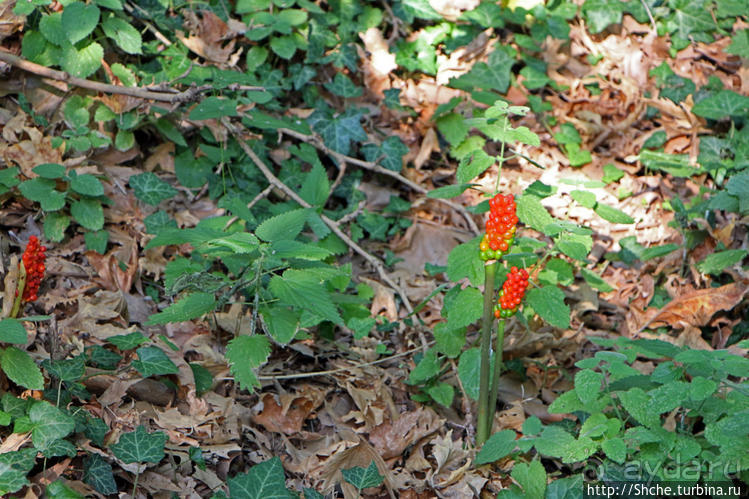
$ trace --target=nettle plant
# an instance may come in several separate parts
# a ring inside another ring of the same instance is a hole
[[[590,287],[605,291],[613,289],[593,270],[586,268],[588,255],[593,245],[590,229],[552,217],[542,205],[542,200],[556,192],[555,188],[536,181],[515,198],[510,194],[491,195],[492,201],[483,201],[471,210],[477,214],[490,210],[486,233],[454,248],[449,256],[446,271],[448,278],[455,282],[467,279],[466,285],[454,285],[444,296],[443,315],[447,320],[436,325],[434,332],[436,345],[422,356],[410,377],[410,383],[423,387],[423,393],[414,395],[417,400],[431,400],[449,407],[454,397],[454,387],[440,380],[447,360],[458,358],[458,375],[467,396],[479,402],[479,420],[477,424],[477,444],[481,445],[489,437],[496,399],[497,380],[501,370],[501,356],[505,322],[517,311],[528,285],[525,306],[516,317],[525,328],[536,314],[551,325],[564,329],[570,326],[570,308],[564,301],[565,295],[560,286],[573,284],[577,268]],[[467,119],[452,111],[458,103],[453,102],[436,111],[441,124],[440,130],[451,145],[450,154],[458,160],[457,185],[444,186],[431,192],[430,197],[454,197],[475,186],[471,181],[495,164],[499,165],[498,188],[502,165],[512,159],[523,156],[511,149],[513,144],[540,145],[539,137],[526,127],[513,127],[511,117],[528,113],[528,109],[499,101],[484,111],[473,109],[474,116]],[[473,344],[465,351],[467,328],[481,319],[480,347]],[[517,235],[515,225],[518,221],[541,234],[540,238]],[[486,153],[487,138],[497,144],[498,156]],[[499,319],[495,347],[490,348],[494,318]]]

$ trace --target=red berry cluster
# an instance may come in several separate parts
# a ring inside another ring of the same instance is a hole
[[[34,235],[30,236],[28,244],[22,258],[23,264],[26,271],[26,282],[23,293],[22,299],[28,302],[32,302],[36,300],[41,281],[45,272],[46,246],[40,246],[38,238]]]
[[[518,218],[516,214],[516,207],[514,199],[511,194],[506,195],[498,194],[490,200],[490,214],[486,222],[486,232],[480,244],[480,258],[485,261],[501,258],[508,251],[514,240]]]
[[[519,269],[516,267],[512,267],[502,288],[499,293],[499,302],[494,309],[494,314],[496,318],[506,318],[515,314],[521,302],[527,288],[529,276],[525,269]]]

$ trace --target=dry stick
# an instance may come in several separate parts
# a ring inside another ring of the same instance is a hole
[[[389,285],[400,297],[409,314],[413,312],[413,309],[408,298],[405,293],[387,274],[382,263],[375,257],[362,248],[347,235],[342,231],[338,223],[322,214],[320,216],[324,223],[342,240],[352,249],[375,267],[381,279]],[[304,208],[311,208],[311,205],[304,200],[294,191],[276,177],[265,164],[246,143],[239,132],[228,119],[222,117],[221,121],[238,142],[242,149],[261,171],[269,182],[280,190]]]
[[[341,162],[344,162],[361,167],[374,172],[389,176],[399,181],[418,193],[426,195],[428,190],[397,172],[383,167],[373,162],[365,161],[347,156],[330,149],[321,142],[318,137],[312,135],[308,135],[286,128],[279,128],[278,131],[287,135],[298,139],[310,144]],[[480,232],[472,216],[464,207],[449,200],[439,198],[435,200],[449,206],[462,214],[474,234],[478,235]]]
[[[191,102],[197,100],[201,93],[215,89],[212,85],[205,85],[191,88],[185,91],[177,93],[163,92],[149,90],[138,87],[130,87],[107,84],[75,77],[65,72],[52,69],[26,60],[6,52],[0,51],[0,60],[19,69],[38,75],[42,77],[64,82],[71,85],[103,93],[125,95],[138,98],[170,103],[178,103]],[[237,90],[257,91],[264,90],[264,87],[244,86],[231,87]]]
[[[418,346],[406,351],[373,361],[357,364],[351,366],[343,367],[331,370],[310,372],[306,373],[300,373],[280,375],[261,375],[257,376],[258,379],[264,381],[290,379],[298,379],[330,375],[353,370],[386,362],[398,358],[403,357],[422,349],[422,346]],[[432,341],[427,344],[427,347],[431,346],[436,342]]]

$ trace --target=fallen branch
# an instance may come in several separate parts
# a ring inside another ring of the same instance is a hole
[[[286,128],[279,128],[278,131],[287,135],[298,139],[310,144],[341,162],[358,166],[371,171],[391,177],[404,184],[418,193],[426,195],[429,191],[425,188],[409,179],[397,172],[383,167],[375,163],[362,160],[344,155],[329,148],[317,137],[312,135],[308,135]],[[478,235],[480,232],[471,214],[461,205],[445,199],[434,199],[461,213],[474,235]]]
[[[410,301],[403,290],[394,282],[386,272],[383,263],[377,258],[366,251],[343,232],[337,222],[322,214],[320,216],[324,223],[342,240],[354,251],[360,255],[376,269],[381,279],[397,293],[401,299],[409,314],[413,311]],[[261,171],[268,181],[277,188],[304,208],[311,208],[311,205],[304,200],[292,189],[278,179],[268,167],[246,143],[239,132],[231,122],[226,118],[222,118],[221,122],[235,138],[244,152]]]
[[[205,92],[215,90],[214,85],[205,85],[192,87],[182,92],[176,92],[172,89],[161,91],[150,90],[138,87],[131,87],[101,83],[72,76],[65,72],[52,69],[29,61],[4,51],[0,51],[0,61],[4,62],[21,70],[35,74],[39,76],[63,82],[69,85],[109,94],[116,94],[168,103],[179,103],[192,102],[198,100],[201,94]],[[264,87],[246,86],[228,86],[230,90],[263,91]]]

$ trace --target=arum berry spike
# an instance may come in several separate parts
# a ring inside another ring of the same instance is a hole
[[[524,269],[519,269],[516,267],[512,267],[502,288],[499,293],[498,303],[494,306],[494,317],[500,319],[509,318],[517,312],[528,286],[528,272]]]
[[[46,247],[40,245],[38,238],[32,235],[22,256],[22,264],[19,264],[19,277],[17,286],[15,299],[11,313],[11,317],[16,317],[20,309],[22,302],[34,302],[38,297],[38,291],[46,269],[45,265],[46,257]]]
[[[480,258],[484,261],[499,259],[508,252],[514,240],[518,218],[516,214],[516,206],[513,196],[510,194],[505,195],[497,194],[490,201],[490,213],[486,223],[486,232],[480,244]]]

